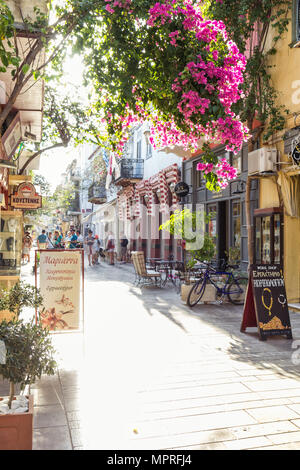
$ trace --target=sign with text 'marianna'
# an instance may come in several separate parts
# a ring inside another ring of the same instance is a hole
[[[15,194],[11,196],[11,206],[20,209],[36,209],[42,207],[42,197],[37,193],[35,188],[33,184],[28,182],[24,182],[19,185]]]
[[[81,275],[82,269],[81,265],[82,255],[81,251],[40,250],[40,291],[43,298],[43,305],[44,309],[40,314],[41,320],[43,325],[52,331],[63,330],[74,330],[79,329],[80,311],[80,303]]]

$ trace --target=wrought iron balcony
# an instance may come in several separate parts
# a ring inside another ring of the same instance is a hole
[[[106,189],[104,184],[100,185],[99,183],[93,183],[88,189],[88,200],[90,203],[97,204],[102,204],[106,202],[107,200],[107,196]]]
[[[119,185],[125,186],[133,182],[143,179],[144,173],[144,160],[140,159],[136,159],[122,158],[119,163],[119,170],[115,171],[115,174],[113,180],[114,184]]]

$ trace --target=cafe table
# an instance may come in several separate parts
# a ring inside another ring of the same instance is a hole
[[[165,277],[162,281],[162,286],[165,286],[167,282],[171,282],[176,288],[177,286],[176,282],[176,278],[173,274],[173,271],[176,264],[178,264],[178,261],[172,260],[160,260],[162,259],[154,261],[155,270],[160,272],[164,272],[165,273]]]

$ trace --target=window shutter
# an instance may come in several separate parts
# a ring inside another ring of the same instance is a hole
[[[300,0],[293,0],[292,15],[292,43],[291,41],[290,47],[300,47]]]

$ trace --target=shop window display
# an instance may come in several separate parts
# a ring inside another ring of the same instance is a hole
[[[240,201],[236,202],[233,202],[232,207],[233,230],[233,246],[237,248],[240,248],[241,238],[241,206]]]
[[[21,264],[22,242],[22,211],[3,211],[0,215],[0,275],[15,275],[19,273]]]
[[[283,220],[283,216],[281,208],[269,208],[267,209],[256,209],[254,212],[254,230],[255,252],[255,263],[260,264],[272,264],[281,265],[283,257],[283,232],[282,228]]]

